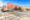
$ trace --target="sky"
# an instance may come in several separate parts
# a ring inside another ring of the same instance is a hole
[[[1,4],[2,2],[4,6],[6,3],[7,2],[11,3],[15,5],[24,6],[30,6],[30,0],[0,0]]]

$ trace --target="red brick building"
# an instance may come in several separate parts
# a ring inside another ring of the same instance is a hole
[[[4,8],[5,10],[10,9],[14,9],[15,7],[19,8],[19,5],[14,5],[10,3],[6,3],[6,7],[5,5]]]

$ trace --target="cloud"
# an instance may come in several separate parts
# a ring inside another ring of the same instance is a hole
[[[3,4],[2,0],[0,0],[0,5],[2,8]]]

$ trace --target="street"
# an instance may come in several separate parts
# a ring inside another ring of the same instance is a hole
[[[23,12],[4,12],[3,19],[2,18],[1,16],[1,20],[27,20],[27,19],[30,20],[30,11],[25,11]]]

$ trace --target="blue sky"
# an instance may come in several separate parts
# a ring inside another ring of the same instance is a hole
[[[21,5],[26,6],[30,6],[30,0],[0,0],[4,3],[2,4],[6,4],[6,2],[9,2],[15,5]]]

